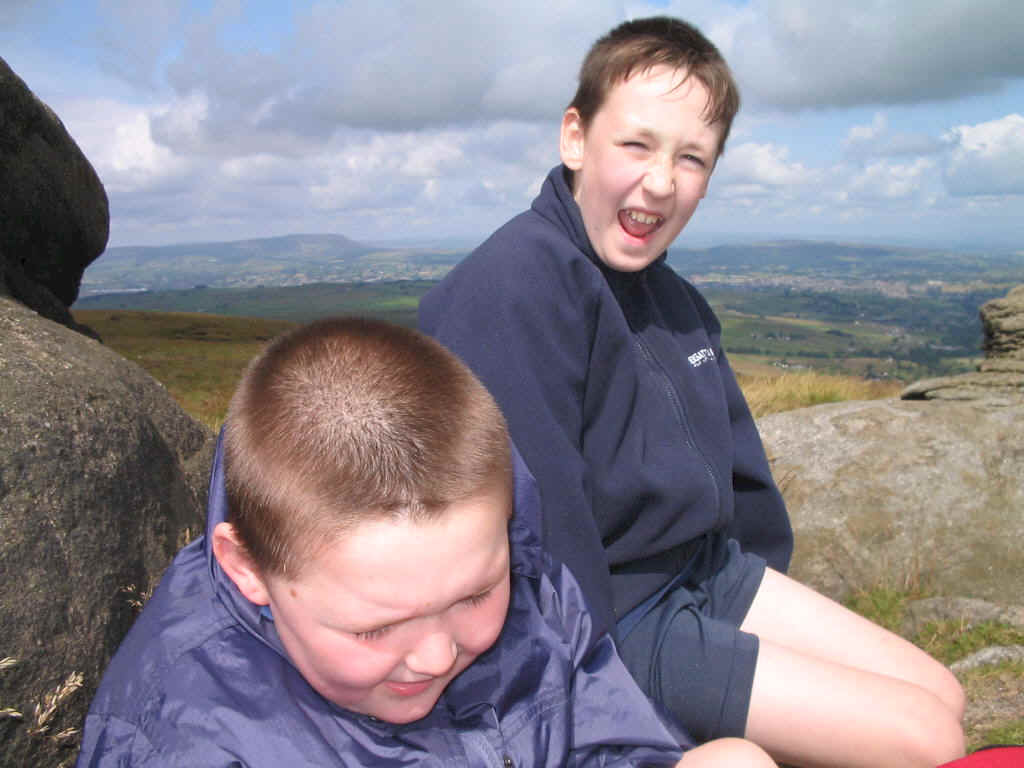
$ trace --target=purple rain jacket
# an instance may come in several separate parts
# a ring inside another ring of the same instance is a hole
[[[225,517],[226,505],[219,445],[211,479],[207,533],[177,555],[107,669],[87,716],[77,766],[98,768],[158,766],[218,767],[233,766],[407,766],[484,767],[674,765],[681,756],[678,731],[672,735],[622,665],[607,634],[595,635],[579,588],[565,567],[555,568],[539,547],[539,501],[533,479],[516,453],[516,511],[510,525],[512,592],[507,622],[495,645],[452,682],[427,718],[407,725],[394,725],[338,708],[314,691],[289,661],[272,625],[221,570],[206,543],[212,528]]]
[[[773,480],[757,428],[723,351],[719,321],[696,288],[673,272],[662,257],[635,274],[619,272],[603,266],[590,244],[563,165],[551,170],[531,208],[505,224],[422,298],[418,325],[461,357],[492,392],[506,416],[514,440],[538,482],[543,506],[544,548],[569,567],[585,592],[596,629],[614,631],[615,622],[671,580],[683,568],[704,535],[720,528],[781,572],[787,569],[793,546],[792,528],[781,496]]]

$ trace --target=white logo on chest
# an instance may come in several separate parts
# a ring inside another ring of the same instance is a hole
[[[696,368],[708,362],[713,362],[716,358],[714,351],[710,348],[703,348],[688,356],[688,360],[691,365]]]

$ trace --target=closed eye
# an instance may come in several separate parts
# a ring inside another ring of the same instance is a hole
[[[474,606],[480,605],[484,602],[493,594],[494,588],[492,587],[483,592],[465,599],[463,603],[467,605]]]
[[[395,625],[387,625],[370,630],[367,630],[362,632],[354,633],[354,637],[360,640],[367,641],[377,639],[388,633]]]
[[[370,641],[381,638],[398,625],[392,624],[352,634],[355,638],[362,641]],[[482,592],[464,599],[459,603],[472,607],[477,606],[485,602],[491,597],[494,592],[494,586]]]

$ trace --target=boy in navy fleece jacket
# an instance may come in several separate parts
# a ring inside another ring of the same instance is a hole
[[[664,255],[702,200],[740,102],[736,85],[718,50],[694,27],[662,16],[625,23],[598,41],[583,62],[577,94],[561,119],[560,165],[551,171],[531,209],[504,225],[422,300],[420,326],[457,352],[491,389],[507,417],[513,437],[538,480],[544,509],[545,545],[576,574],[598,623],[616,633],[623,658],[640,685],[700,739],[745,734],[784,762],[819,765],[934,765],[963,753],[963,692],[951,673],[920,650],[784,576],[792,547],[791,528],[749,411],[722,348],[720,323],[700,293],[666,266]]]

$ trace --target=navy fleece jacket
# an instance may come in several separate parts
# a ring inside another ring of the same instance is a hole
[[[571,568],[583,588],[599,628],[614,631],[614,622],[669,580],[693,554],[704,534],[724,528],[748,550],[762,554],[775,569],[786,570],[792,550],[792,533],[784,503],[773,480],[757,429],[721,346],[721,326],[705,299],[660,258],[641,272],[621,274],[602,265],[591,246],[562,166],[551,171],[532,207],[499,229],[421,300],[419,326],[456,352],[487,385],[505,412],[514,439],[541,486],[546,548]]]

